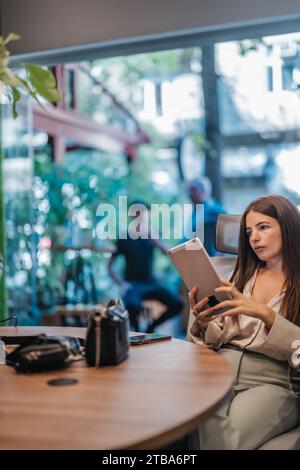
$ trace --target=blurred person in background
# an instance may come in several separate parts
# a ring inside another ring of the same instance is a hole
[[[192,230],[197,233],[197,235],[200,239],[200,228],[195,225],[197,224],[196,217],[196,204],[203,204],[204,208],[204,240],[202,240],[207,251],[210,256],[214,256],[218,253],[215,248],[215,240],[216,224],[219,214],[223,214],[227,212],[225,210],[222,206],[216,199],[212,197],[212,185],[210,179],[206,175],[189,182],[187,187],[188,189],[189,196],[193,205],[192,220]]]
[[[215,248],[215,241],[216,225],[219,214],[223,214],[227,212],[218,201],[212,197],[212,185],[210,179],[203,175],[202,177],[189,181],[186,186],[191,201],[193,205],[192,212],[192,224],[191,228],[193,233],[182,240],[182,242],[186,241],[196,235],[203,243],[209,256],[216,256],[218,253]],[[188,298],[188,291],[185,285],[182,282],[180,286],[180,291],[184,306],[183,308],[182,319],[183,324],[182,327],[185,332],[187,328],[190,309]],[[196,208],[198,204],[202,204],[204,209],[203,213],[204,219],[197,220],[197,213]]]
[[[146,300],[157,300],[165,307],[165,311],[157,318],[153,319],[148,326],[146,332],[151,333],[158,326],[181,312],[183,304],[178,295],[157,280],[153,272],[154,252],[155,248],[159,249],[163,254],[168,255],[167,249],[160,239],[151,238],[149,227],[147,225],[147,238],[139,237],[135,239],[131,237],[128,230],[126,239],[118,239],[116,243],[117,250],[110,259],[108,268],[111,277],[119,286],[122,299],[129,313],[131,326],[136,331],[140,331],[139,319],[143,309],[143,302]],[[146,221],[148,224],[149,209],[144,202],[138,202],[140,209],[139,217],[141,226],[137,229],[142,235],[143,231],[142,225]],[[123,276],[116,272],[113,265],[118,256],[123,256],[125,260],[125,268]]]

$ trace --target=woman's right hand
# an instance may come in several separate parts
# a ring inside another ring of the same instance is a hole
[[[209,315],[214,312],[213,308],[208,306],[208,301],[209,301],[208,297],[206,297],[202,299],[198,302],[196,300],[197,288],[193,287],[191,291],[188,293],[189,303],[192,310],[192,312],[200,327],[205,328],[212,319],[213,318]]]

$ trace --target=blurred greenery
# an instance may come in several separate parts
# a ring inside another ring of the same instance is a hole
[[[202,53],[201,48],[188,48],[138,54],[122,57],[116,57],[92,61],[86,65],[92,77],[88,77],[85,73],[80,72],[77,78],[78,106],[81,113],[91,116],[101,122],[108,123],[132,133],[135,129],[134,120],[142,103],[141,82],[145,80],[150,80],[158,85],[166,80],[172,80],[182,73],[194,73],[199,75],[201,68],[201,61]],[[158,132],[150,122],[143,122],[142,127],[150,137],[153,148],[160,148],[169,146],[172,142],[165,136]],[[119,102],[119,107],[111,104],[114,98]],[[199,131],[199,122],[195,122],[194,130]],[[133,116],[133,120],[128,119],[128,113]],[[93,82],[93,78],[99,82],[99,86]]]
[[[0,37],[0,92],[1,98],[0,109],[0,124],[1,128],[0,133],[0,272],[0,320],[7,317],[7,296],[6,287],[12,279],[9,274],[12,263],[10,262],[9,251],[6,254],[6,226],[5,213],[3,191],[3,157],[2,120],[2,96],[5,101],[11,102],[11,116],[15,119],[18,117],[17,104],[21,99],[24,93],[41,105],[40,97],[49,102],[56,102],[60,100],[61,96],[59,91],[56,87],[56,80],[51,71],[38,65],[27,64],[23,64],[24,69],[19,74],[9,68],[9,59],[10,53],[7,46],[11,41],[16,41],[20,39],[20,35],[13,33],[9,33],[6,38]],[[6,269],[7,260],[9,261]],[[4,273],[2,277],[2,269]],[[23,75],[25,71],[25,78]]]
[[[249,53],[255,51],[257,51],[261,46],[266,47],[266,44],[263,38],[255,38],[253,39],[247,39],[237,42],[238,48],[239,48],[239,52],[241,56],[245,56]]]
[[[2,140],[2,110],[0,104],[0,321],[7,317],[7,309],[6,296],[7,296],[5,283],[4,266],[5,266],[4,259],[6,252],[5,219],[4,215],[3,192],[3,174],[2,167],[3,163]]]
[[[40,312],[52,313],[56,304],[94,301],[94,281],[98,301],[105,301],[120,294],[108,275],[107,264],[110,256],[109,252],[100,253],[90,250],[76,250],[56,251],[57,246],[71,247],[75,245],[102,244],[95,238],[95,228],[99,220],[96,214],[99,204],[108,202],[118,208],[119,196],[128,196],[128,205],[137,199],[150,203],[166,203],[187,202],[186,191],[179,186],[176,156],[174,152],[175,142],[170,137],[162,135],[150,121],[141,126],[151,138],[151,145],[139,146],[137,161],[129,163],[125,155],[84,149],[68,150],[62,163],[58,165],[53,162],[53,151],[49,144],[35,145],[33,154],[34,162],[32,192],[12,194],[6,205],[10,230],[9,242],[10,272],[9,276],[11,301],[17,309],[23,323],[39,322],[37,315],[21,316],[34,300]],[[140,126],[134,116],[140,105],[138,82],[146,78],[158,83],[165,79],[172,79],[180,73],[191,72],[191,65],[193,61],[199,65],[201,61],[201,48],[168,51],[95,61],[85,65],[102,86],[96,84],[83,72],[75,83],[79,89],[79,111],[92,117],[99,122],[107,123],[130,134],[135,134]],[[176,285],[178,278],[168,259],[156,250],[155,269],[157,276],[165,282],[166,275],[170,284]],[[12,150],[13,154],[28,156],[27,142],[23,137],[18,139],[18,148]],[[67,89],[67,101],[72,104],[72,94]],[[118,260],[117,266],[122,269],[122,261]],[[162,155],[161,150],[172,151]],[[79,271],[84,272],[84,281]]]
[[[151,148],[141,148],[138,162],[129,164],[125,156],[109,154],[98,151],[79,150],[68,152],[62,164],[58,165],[51,161],[50,149],[35,153],[35,185],[39,187],[44,186],[44,196],[39,201],[39,207],[43,199],[49,202],[49,210],[45,219],[43,236],[50,237],[53,245],[76,244],[85,234],[90,235],[91,243],[97,246],[98,242],[95,237],[95,230],[98,220],[96,213],[100,203],[110,203],[117,208],[119,201],[119,196],[128,196],[128,206],[135,200],[142,200],[150,204],[163,202],[171,204],[175,202],[184,201],[185,192],[179,193],[177,182],[171,179],[171,183],[168,187],[156,188],[152,180],[152,176],[158,169],[156,158],[151,158]],[[57,253],[52,250],[51,254],[52,262],[47,266],[43,266],[43,275],[38,277],[38,289],[39,297],[45,299],[40,305],[48,303],[53,304],[55,300],[51,292],[55,291],[58,297],[55,301],[65,302],[69,300],[66,296],[66,272],[69,266],[76,261],[78,253],[68,258],[68,253]],[[111,280],[107,272],[107,262],[110,255],[106,253],[100,254],[91,252],[85,254],[85,261],[92,269],[96,283],[96,289],[99,301],[107,300],[112,295],[119,295],[118,289]],[[175,280],[175,274],[167,258],[157,252],[155,262],[159,277],[163,277],[166,272]],[[76,225],[81,227],[80,237],[74,240]],[[73,240],[68,240],[70,228],[72,232]],[[119,269],[123,264],[120,260]]]

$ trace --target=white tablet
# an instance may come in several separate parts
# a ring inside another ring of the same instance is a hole
[[[169,250],[169,254],[172,260],[172,261],[189,291],[194,287],[197,287],[196,299],[198,303],[204,297],[209,297],[209,305],[213,306],[221,302],[231,298],[225,293],[216,293],[214,289],[221,286],[220,278],[211,261],[201,241],[197,238],[194,238]],[[214,314],[220,313],[229,309],[227,308],[215,311]]]

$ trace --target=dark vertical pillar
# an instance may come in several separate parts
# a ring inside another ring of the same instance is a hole
[[[214,45],[206,45],[202,47],[202,77],[204,101],[205,113],[205,130],[206,138],[209,143],[209,145],[206,151],[206,174],[211,180],[213,188],[213,196],[220,201],[222,200],[222,184],[220,160],[222,145],[222,138],[220,128],[218,95],[217,82],[217,77],[215,69],[215,49]]]

